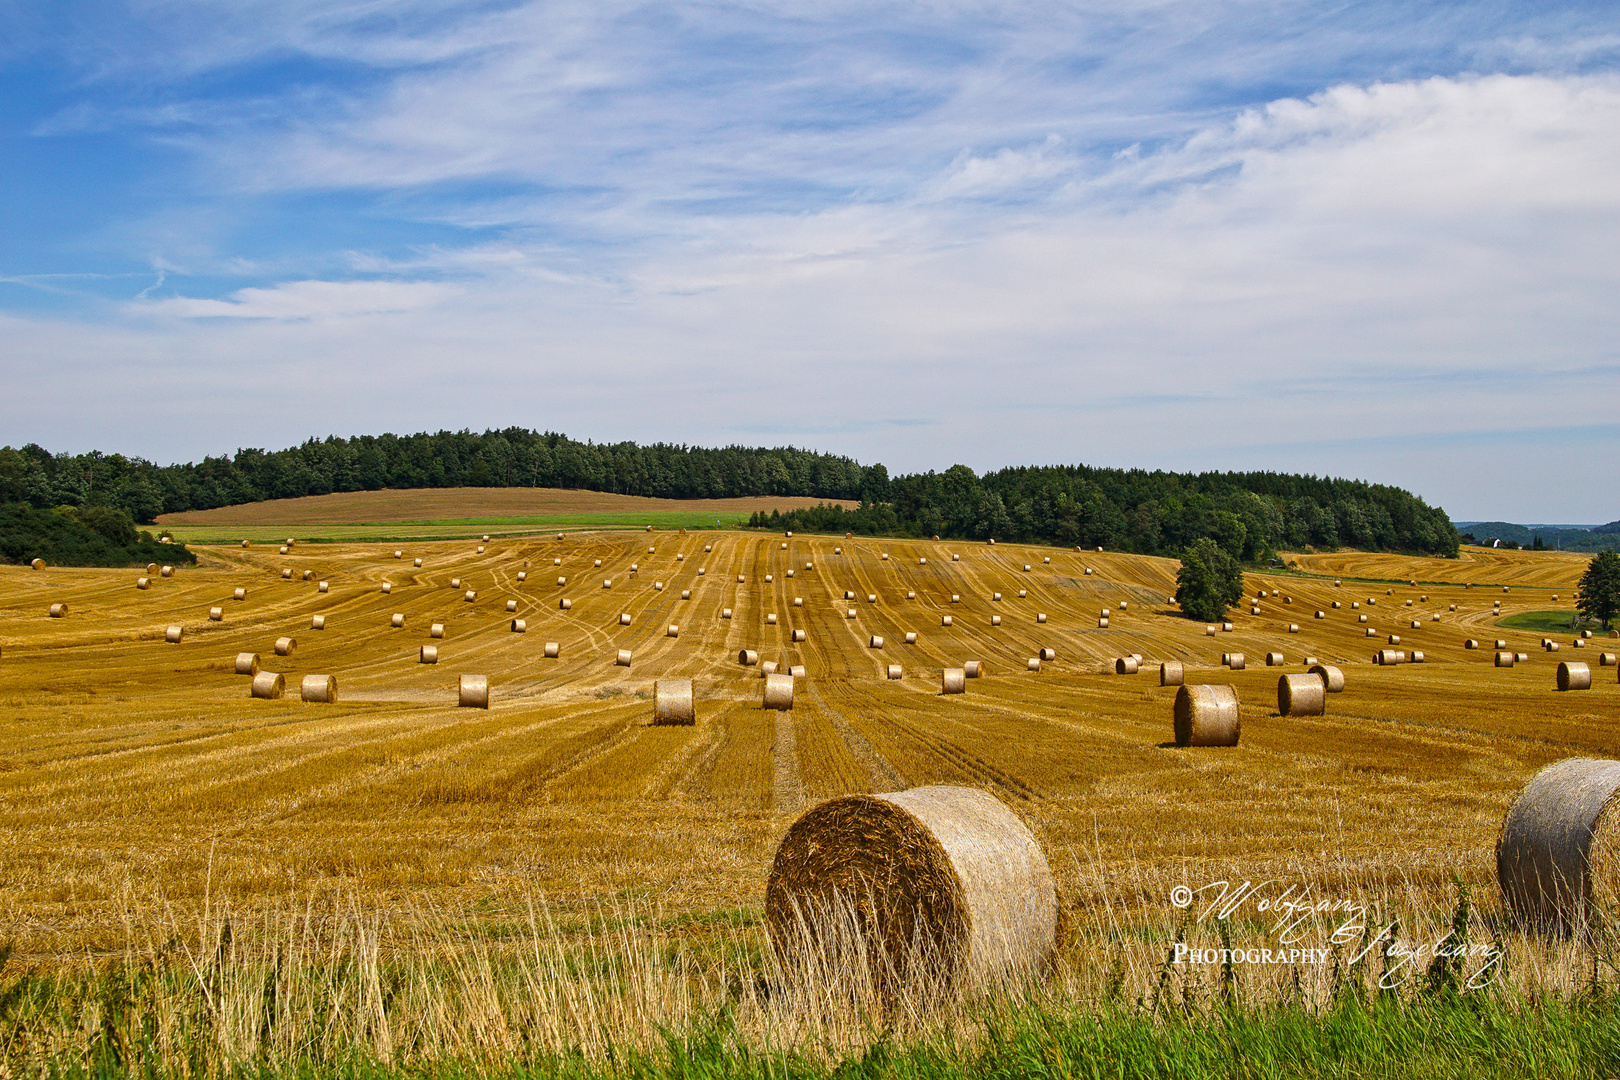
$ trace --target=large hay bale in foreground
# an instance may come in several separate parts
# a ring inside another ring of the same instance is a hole
[[[1278,683],[1278,712],[1284,716],[1318,716],[1325,714],[1326,688],[1322,679],[1310,674],[1280,676]]]
[[[1183,661],[1165,661],[1160,664],[1160,686],[1180,686],[1184,684],[1185,675]]]
[[[695,713],[693,681],[688,679],[655,680],[653,724],[687,726],[695,724]]]
[[[763,684],[762,707],[767,710],[791,710],[793,706],[794,679],[792,675],[774,673],[764,676]]]
[[[1620,869],[1609,850],[1610,808],[1620,787],[1620,761],[1574,758],[1544,768],[1524,788],[1505,817],[1496,849],[1498,881],[1506,905],[1523,928],[1552,936],[1584,936],[1593,929],[1610,929],[1616,910]]]
[[[337,686],[335,676],[315,674],[302,676],[300,690],[301,701],[308,703],[337,703]]]
[[[1556,675],[1556,682],[1558,691],[1589,690],[1592,684],[1590,666],[1583,662],[1565,662],[1559,663]]]
[[[1173,713],[1175,741],[1180,746],[1211,746],[1228,747],[1237,745],[1240,737],[1240,711],[1236,690],[1230,685],[1183,685],[1176,696]]]
[[[1315,664],[1310,667],[1308,673],[1318,678],[1323,682],[1325,691],[1329,693],[1340,693],[1344,691],[1345,685],[1345,679],[1341,669],[1333,665]]]
[[[279,699],[283,696],[285,688],[285,682],[283,674],[267,671],[260,671],[253,676],[250,688],[250,697],[258,699]]]
[[[461,674],[458,681],[458,707],[466,707],[488,709],[490,700],[488,678],[484,675]]]
[[[952,786],[930,786],[889,794],[847,796],[818,805],[793,824],[777,849],[766,888],[766,920],[774,950],[787,968],[818,984],[855,961],[886,1001],[910,989],[924,991],[1012,984],[1043,973],[1055,949],[1057,913],[1055,884],[1047,861],[1033,834],[1005,805],[984,791]]]

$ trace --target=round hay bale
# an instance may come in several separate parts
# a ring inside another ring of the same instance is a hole
[[[1023,572],[1029,572],[1033,569],[1030,564],[1023,564]]]
[[[1206,636],[1215,636],[1217,632],[1217,627],[1209,624],[1206,628]]]
[[[794,597],[792,606],[797,607],[803,607],[803,597]]]
[[[956,604],[961,602],[960,594],[951,594],[951,603]]]
[[[869,648],[882,650],[884,644],[884,640],[881,636],[875,635],[871,635],[869,639]]]
[[[1423,626],[1420,620],[1412,620],[1409,624],[1409,629],[1419,629]]]
[[[485,553],[485,548],[481,545],[476,548],[475,554],[481,555]]]
[[[1276,652],[1268,652],[1265,657],[1266,666],[1284,666],[1284,654]]]
[[[625,626],[631,625],[631,617],[629,613],[621,613],[618,621],[620,625]]]
[[[559,602],[559,609],[565,611],[570,610],[572,605],[571,599],[567,598],[562,598]]]
[[[1029,658],[1026,663],[1026,670],[1033,672],[1040,672],[1041,662],[1039,656]]]
[[[402,550],[396,549],[393,553],[393,557],[396,559],[403,559],[403,554]]]
[[[301,681],[300,692],[301,701],[308,703],[337,703],[337,684],[335,676],[316,674],[304,675]]]
[[[888,561],[890,555],[886,552],[882,552],[880,556],[880,561]]]
[[[1319,620],[1325,619],[1327,613],[1323,610],[1318,610],[1314,613],[1314,617]]]
[[[1045,624],[1048,620],[1048,615],[1045,613],[1037,613],[1036,618],[1037,624]]]
[[[774,575],[770,574],[765,574],[765,583],[769,584],[774,582]]]
[[[899,680],[903,678],[903,671],[901,665],[895,664],[891,664],[886,666],[886,678],[889,680]]]
[[[1425,655],[1423,651],[1418,651],[1414,650],[1408,654],[1407,658],[1408,662],[1416,664],[1421,664],[1425,662]]]
[[[384,595],[391,595],[392,589],[392,583],[388,582],[384,582],[381,586],[381,593]]]
[[[1374,654],[1374,662],[1380,666],[1392,666],[1401,663],[1404,657],[1400,651],[1391,649],[1383,649]]]
[[[927,557],[919,557],[919,565],[927,565]]]
[[[1233,632],[1234,628],[1234,624],[1230,622],[1224,622],[1221,624],[1223,632]]]
[[[772,673],[763,677],[762,708],[768,710],[790,711],[793,706],[794,678],[789,675]]]
[[[326,616],[323,614],[317,614],[312,616],[311,621],[311,626],[312,630],[325,630]]]
[[[1098,618],[1097,625],[1099,629],[1108,628],[1110,622],[1108,617],[1104,616]]]
[[[1342,608],[1341,602],[1337,601],[1333,601],[1331,604],[1331,608],[1336,610]]]
[[[558,587],[562,587],[566,585],[567,581],[568,580],[566,576],[558,576],[556,583]]]
[[[593,568],[600,568],[602,565],[602,560],[598,558],[594,560],[593,564]]]
[[[393,613],[390,620],[392,628],[401,628],[405,626],[406,617],[404,613]]]
[[[246,539],[241,541],[241,547],[245,549],[251,547],[251,541]]]
[[[612,579],[604,579],[602,586],[605,589],[611,589],[612,585]]]
[[[732,619],[732,609],[728,608],[723,608],[721,612],[721,619]]]
[[[796,679],[805,677],[806,669],[804,665],[794,665],[789,668],[788,673],[791,677]]]
[[[632,651],[629,649],[619,649],[616,654],[615,663],[616,666],[630,667],[632,660]]]
[[[512,619],[509,625],[510,632],[517,633],[527,633],[527,628],[526,619]]]
[[[296,650],[297,643],[295,638],[288,636],[284,636],[277,639],[274,644],[274,650],[276,655],[281,656],[292,656]]]
[[[1515,658],[1517,662],[1526,662],[1529,658],[1527,653],[1520,652],[1515,654]]]
[[[258,674],[260,670],[260,661],[257,653],[243,652],[238,654],[235,659],[234,670],[235,674],[252,676]]]
[[[285,690],[285,680],[283,674],[267,671],[259,671],[253,676],[250,688],[250,697],[258,699],[281,699]]]
[[[879,994],[891,1001],[914,983],[933,988],[965,988],[1014,983],[1043,973],[1056,947],[1057,895],[1049,865],[1034,835],[1007,807],[985,791],[953,786],[929,786],[896,793],[846,796],[820,804],[792,825],[775,854],[766,890],[766,920],[774,950],[784,965],[817,973],[859,957]]]
[[[505,604],[505,610],[508,612],[516,612],[518,607],[518,603],[516,599],[508,599]]]
[[[1220,659],[1220,664],[1224,667],[1229,665],[1231,653],[1222,653]]]
[[[1289,633],[1298,634],[1300,630],[1299,624],[1291,623],[1288,626]]]
[[[758,654],[756,650],[742,649],[738,655],[738,663],[743,666],[754,666],[758,664]]]
[[[1165,661],[1160,664],[1160,686],[1180,686],[1184,684],[1185,674],[1183,662],[1179,661]]]
[[[278,554],[285,555],[289,553],[289,548],[285,545],[283,545],[278,548]]]
[[[690,590],[682,590],[680,598],[682,600],[689,600],[691,595]]]
[[[964,668],[947,668],[942,670],[941,695],[948,695],[961,694],[965,693],[966,675]]]
[[[991,626],[1000,626],[1002,622],[1000,614],[991,616]]]
[[[1229,659],[1227,666],[1233,671],[1244,670],[1246,667],[1246,656],[1242,653],[1231,653]]]
[[[760,664],[761,678],[777,673],[779,669],[779,664],[775,661],[765,661]]]
[[[449,581],[449,586],[453,589],[460,589],[462,584],[460,577],[454,577]]]
[[[168,625],[165,631],[165,643],[181,643],[183,635],[183,627],[179,625]]]
[[[806,631],[802,629],[793,629],[791,636],[791,640],[795,643],[802,643],[806,641]]]
[[[963,664],[964,677],[969,678],[982,678],[983,668],[982,662],[977,660],[969,660]]]
[[[1115,673],[1118,675],[1133,675],[1139,673],[1139,662],[1133,657],[1121,657],[1116,659],[1115,664]]]
[[[555,659],[560,658],[560,643],[556,642],[545,642],[543,649],[543,656],[546,658]]]
[[[662,591],[664,587],[664,583],[661,581],[655,581],[654,586],[655,591]]]
[[[173,576],[173,566],[163,566],[159,571],[160,576],[164,578],[168,578]]]
[[[1502,650],[1507,648],[1508,644],[1505,639],[1496,639],[1493,646],[1496,650]]]
[[[1599,666],[1602,667],[1616,666],[1617,660],[1617,654],[1608,652],[1599,653]]]
[[[1284,716],[1319,716],[1325,713],[1326,688],[1322,679],[1310,674],[1280,676],[1278,683],[1278,712]]]
[[[706,553],[710,553],[712,550],[712,544],[704,545],[703,551]]]
[[[488,709],[490,699],[488,678],[484,675],[461,674],[458,680],[458,707],[466,707]]]
[[[693,681],[689,679],[668,679],[655,681],[654,694],[653,725],[658,726],[666,725],[689,726],[695,724],[695,710]]]
[[[1048,647],[1039,649],[1038,654],[1041,660],[1050,662],[1055,661],[1056,657],[1055,649]]]
[[[1620,785],[1620,761],[1575,758],[1563,760],[1540,771],[1523,789],[1504,820],[1496,851],[1498,880],[1505,904],[1523,929],[1553,937],[1585,937],[1592,930],[1607,930],[1612,924],[1616,898],[1616,868],[1609,849],[1610,809]]]
[[[917,641],[917,636],[915,632],[907,632],[905,635],[905,643],[909,645],[915,645]]]
[[[951,558],[953,562],[954,561],[960,561],[960,554],[952,554]]]
[[[867,594],[867,602],[870,604],[875,604],[878,600],[877,594]]]
[[[1592,683],[1590,666],[1583,662],[1573,662],[1565,661],[1558,665],[1556,676],[1557,691],[1590,690]]]
[[[678,624],[668,624],[666,628],[666,637],[673,638],[679,638],[680,630]]]
[[[430,638],[437,639],[443,639],[445,630],[444,624],[435,622],[430,625]]]
[[[699,567],[697,571],[697,576],[706,576],[706,567]]]
[[[423,560],[419,557],[418,557],[413,560],[413,566],[416,568],[420,568],[423,564]]]
[[[210,621],[223,621],[223,607],[214,606],[209,608],[208,617]]]
[[[1321,664],[1313,664],[1307,673],[1317,678],[1323,683],[1325,693],[1340,693],[1344,691],[1345,685],[1345,680],[1342,670],[1336,666]]]
[[[1230,747],[1238,744],[1240,735],[1240,711],[1236,688],[1224,685],[1182,685],[1177,694],[1173,709],[1175,742],[1179,746],[1209,746]]]
[[[516,576],[517,582],[522,583],[526,581],[527,575],[526,571],[519,571]]]
[[[792,569],[786,570],[786,577],[791,578],[795,577],[796,571]]]
[[[941,625],[944,627],[948,627],[952,626],[952,616],[948,615],[942,616]]]
[[[766,617],[766,625],[778,625],[778,620],[777,615],[774,613],[768,613]]]
[[[309,581],[314,579],[314,571],[305,569],[302,573],[301,578],[305,581]]]
[[[137,578],[136,583],[136,588],[139,590],[147,590],[150,586],[150,578],[143,576]]]
[[[436,664],[439,659],[439,651],[437,646],[429,645],[421,645],[419,652],[419,664]]]

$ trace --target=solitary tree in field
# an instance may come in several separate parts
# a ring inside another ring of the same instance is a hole
[[[1242,570],[1236,559],[1211,538],[1203,537],[1192,542],[1183,552],[1177,578],[1176,600],[1185,612],[1194,619],[1210,622],[1223,620],[1228,606],[1238,603],[1243,594]]]
[[[1596,555],[1587,568],[1579,584],[1578,610],[1588,618],[1600,620],[1604,629],[1608,629],[1611,621],[1620,610],[1620,556],[1611,550]]]

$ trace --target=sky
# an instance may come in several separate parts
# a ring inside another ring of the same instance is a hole
[[[1604,4],[1102,0],[1077,3],[585,3],[269,0],[0,3],[0,444],[128,453],[165,463],[334,435],[521,426],[603,441],[806,446],[885,463],[894,472],[1062,463],[1186,470],[1266,469],[1361,478],[1410,488],[1459,519],[1606,523],[1620,512],[1620,5]]]

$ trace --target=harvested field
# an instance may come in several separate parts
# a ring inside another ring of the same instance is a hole
[[[0,568],[0,936],[37,961],[119,949],[128,919],[209,903],[275,911],[340,892],[385,915],[427,904],[497,925],[538,894],[607,900],[653,896],[703,933],[704,918],[730,912],[757,925],[774,847],[795,815],[822,798],[940,783],[988,789],[1031,825],[1051,859],[1069,941],[1128,909],[1164,922],[1170,885],[1233,880],[1304,880],[1329,894],[1396,880],[1446,914],[1454,875],[1495,907],[1493,847],[1506,807],[1541,766],[1568,756],[1611,757],[1620,686],[1599,667],[1591,693],[1559,694],[1538,634],[1501,623],[1571,591],[1584,562],[1552,554],[1497,552],[1456,562],[1351,555],[1294,557],[1347,580],[1251,573],[1245,594],[1273,594],[1230,615],[1235,630],[1212,639],[1168,604],[1176,563],[1152,557],[964,543],[807,537],[659,532],[517,539],[415,543],[396,561],[393,543],[202,549],[200,566],[131,590],[128,571]],[[1241,745],[1230,749],[1172,747],[1174,686],[1114,674],[1114,658],[1136,653],[1145,672],[1179,660],[1188,684],[1232,684],[1243,702]],[[1223,670],[1220,652],[1284,653],[1281,673],[1304,673],[1307,654],[1346,673],[1324,716],[1281,718],[1275,709],[1278,668]],[[333,674],[343,689],[335,704],[251,699],[234,657],[247,651],[294,687],[309,673]],[[804,670],[789,713],[762,710],[760,669],[736,664],[739,650]],[[694,680],[696,724],[652,726],[655,681]],[[1361,614],[1427,655],[1423,666],[1375,667]],[[940,696],[940,672],[973,659],[985,667],[963,695]],[[459,675],[488,676],[490,710],[457,708]],[[1505,640],[1529,661],[1495,670],[1490,649],[1464,650],[1468,638]],[[445,626],[437,665],[416,663],[432,623]],[[1421,587],[1355,585],[1346,575],[1374,570]],[[1477,573],[1482,582],[1519,581],[1509,594],[1460,585]],[[614,581],[611,589],[555,585],[556,577]],[[294,656],[274,656],[275,639],[302,633]],[[1288,634],[1289,618],[1320,608],[1328,614]],[[1030,673],[1025,661],[1048,647],[1058,656]],[[529,633],[509,632],[511,599]],[[633,650],[634,667],[614,666],[619,648]],[[180,643],[165,644],[166,626],[184,626]]]

